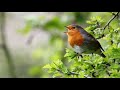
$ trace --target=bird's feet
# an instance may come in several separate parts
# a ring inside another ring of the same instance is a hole
[[[83,57],[81,54],[77,53],[76,52],[78,60],[80,56],[82,59]]]
[[[81,56],[82,59],[84,57],[82,55],[78,55]]]
[[[79,60],[79,57],[83,58],[84,57],[80,54],[75,52],[76,54],[71,58],[77,57]]]

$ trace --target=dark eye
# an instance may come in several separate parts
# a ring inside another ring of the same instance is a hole
[[[75,29],[75,27],[72,28]]]

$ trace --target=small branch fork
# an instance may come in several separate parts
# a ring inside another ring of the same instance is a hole
[[[65,73],[60,69],[59,68],[56,64],[54,63],[58,68],[56,69],[57,68],[53,68],[55,69],[59,72],[62,74],[73,75],[80,75],[77,73],[73,72],[69,72]]]
[[[113,16],[112,17],[106,24],[103,29],[104,30],[107,28],[105,27],[109,27],[110,23],[117,17],[119,16],[119,12],[115,13],[117,14],[113,13],[112,14]],[[99,39],[104,37],[105,35],[103,33],[103,35],[95,39]]]
[[[74,72],[70,72],[66,73],[62,72],[62,70],[58,69],[56,69],[57,71],[63,74],[72,75],[79,75],[79,74]]]
[[[108,28],[110,24],[116,17],[120,16],[119,15],[119,12],[115,13],[117,14],[113,14],[112,18],[107,22],[103,29],[105,30],[107,26]]]

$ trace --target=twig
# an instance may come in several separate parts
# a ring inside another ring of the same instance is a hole
[[[12,78],[16,78],[15,68],[13,63],[12,58],[10,54],[9,50],[7,46],[6,39],[5,34],[6,36],[5,29],[5,14],[6,13],[2,12],[0,14],[0,20],[1,18],[0,25],[1,35],[2,41],[2,45],[1,45],[3,49],[6,56],[9,70],[9,72]]]
[[[56,69],[57,71],[63,74],[72,75],[80,75],[77,73],[73,72],[69,72],[65,73],[61,70],[60,69]]]
[[[109,28],[109,24],[119,15],[119,12],[115,13],[117,14],[113,14],[113,16],[107,23],[104,27],[103,29],[105,30],[108,25]]]
[[[119,14],[119,12],[115,13],[117,14],[113,13],[112,14],[113,16],[112,17],[106,24],[103,29],[104,30],[105,30],[107,26],[108,28],[110,24]],[[104,34],[99,37],[95,39],[98,39],[103,38],[105,35]]]
[[[79,73],[71,72],[66,73],[69,75],[79,75]]]
[[[52,62],[59,68],[56,69],[57,68],[53,68],[57,70],[57,71],[63,74],[72,75],[80,75],[78,73],[67,71],[69,72],[65,73],[60,69],[58,69],[60,68],[56,65],[56,63]]]
[[[104,34],[102,35],[95,39],[99,39],[104,37],[105,35]]]

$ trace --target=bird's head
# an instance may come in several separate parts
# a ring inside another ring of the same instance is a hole
[[[70,24],[72,25],[64,26],[68,29],[67,30],[65,33],[69,36],[72,36],[79,32],[79,29],[83,28],[75,24]]]

